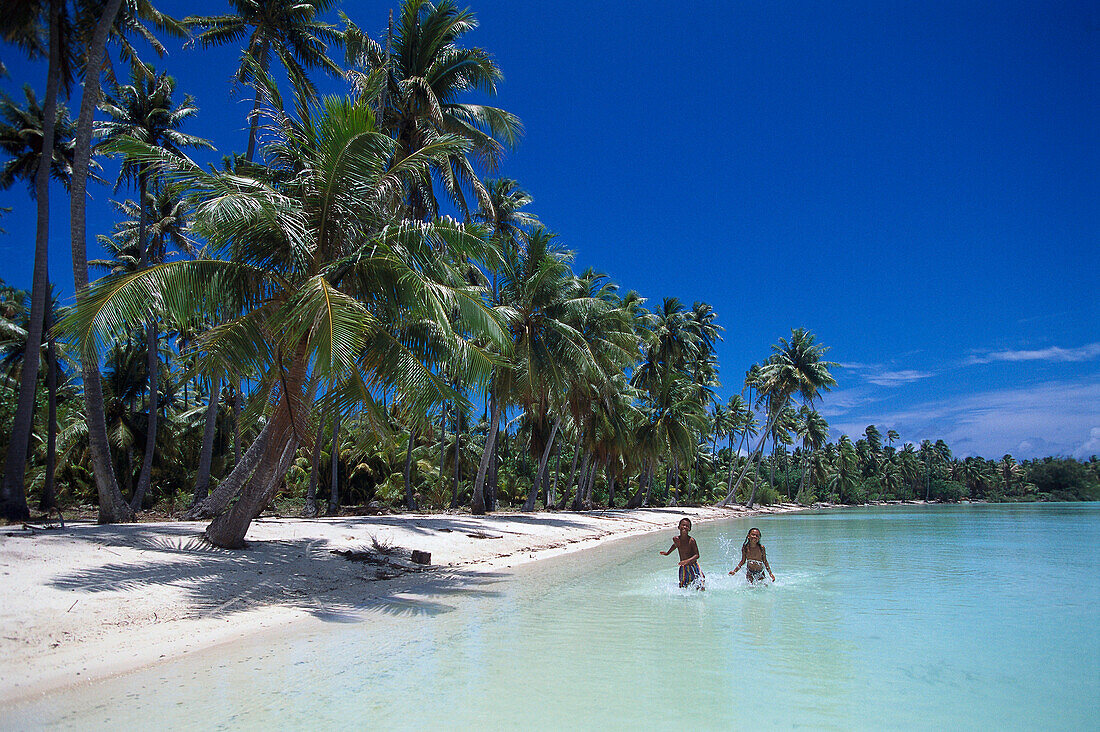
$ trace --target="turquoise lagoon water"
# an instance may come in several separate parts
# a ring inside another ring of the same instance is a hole
[[[1097,729],[1100,721],[1100,503],[873,508],[765,517],[697,526],[707,592],[677,589],[675,559],[658,556],[673,534],[643,536],[479,579],[440,580],[426,599],[380,601],[365,622],[329,624],[319,630],[293,631],[217,649],[7,710],[4,727],[236,729],[283,728],[364,729],[501,728],[560,729],[764,728],[865,729]],[[778,582],[755,588],[729,575],[750,524],[760,527]]]

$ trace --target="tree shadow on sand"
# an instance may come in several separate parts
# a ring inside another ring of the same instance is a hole
[[[62,573],[47,583],[54,588],[92,593],[134,590],[156,585],[168,585],[182,589],[188,601],[188,617],[225,617],[259,607],[282,606],[299,609],[327,622],[357,622],[373,611],[398,616],[441,614],[455,609],[445,598],[464,596],[495,597],[502,593],[489,588],[508,575],[438,567],[434,567],[380,580],[378,568],[349,561],[330,552],[331,545],[323,539],[274,540],[253,542],[244,550],[224,550],[205,542],[195,525],[144,527],[132,524],[100,527],[87,539],[107,547],[127,547],[152,554],[149,562],[114,563]]]

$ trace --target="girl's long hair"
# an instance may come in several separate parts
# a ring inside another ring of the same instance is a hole
[[[747,534],[742,547],[743,551],[747,550],[749,543],[749,538],[752,532],[755,531],[761,533],[759,529],[755,527],[749,529]],[[758,546],[763,552],[763,545],[758,542]]]

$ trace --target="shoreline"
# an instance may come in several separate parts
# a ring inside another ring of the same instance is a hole
[[[410,514],[303,519],[265,518],[255,521],[248,534],[249,548],[231,551],[212,547],[200,537],[206,522],[175,522],[104,525],[79,524],[47,530],[9,526],[0,531],[0,565],[4,598],[0,606],[0,653],[8,670],[0,687],[0,709],[46,694],[135,671],[175,658],[301,622],[362,622],[380,602],[425,600],[433,585],[459,586],[474,576],[596,547],[619,538],[672,530],[681,515],[702,522],[836,508],[841,506],[777,504],[757,508],[675,507],[599,510],[574,513]],[[430,551],[432,564],[426,567],[409,561],[409,550]]]

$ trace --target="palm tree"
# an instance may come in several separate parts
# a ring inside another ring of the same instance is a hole
[[[20,385],[11,439],[5,458],[3,479],[0,485],[0,515],[13,520],[29,518],[24,489],[25,468],[32,427],[38,348],[43,333],[48,290],[49,178],[53,167],[34,164],[20,166],[29,184],[33,168],[34,194],[37,208],[35,254],[32,279],[31,304],[25,360],[27,367]],[[44,150],[51,150],[51,162],[55,164],[59,138],[68,139],[57,134],[58,94],[63,82],[67,94],[72,76],[67,49],[68,38],[63,36],[62,28],[68,26],[63,0],[50,0],[45,5],[39,0],[20,0],[8,4],[0,15],[0,33],[6,41],[15,43],[34,55],[41,53],[40,27],[44,24],[47,30],[46,53],[48,60],[46,92],[40,125],[29,125],[41,129],[41,134],[26,136],[17,131],[16,140],[4,140],[3,147],[13,158],[25,160],[24,147],[34,148],[33,137],[39,139],[38,156]],[[28,112],[32,107],[32,94],[28,92]],[[4,178],[12,171],[5,165]],[[16,142],[16,150],[9,146],[9,142]],[[5,110],[4,119],[10,120]],[[6,129],[2,137],[8,138]]]
[[[830,390],[836,383],[829,370],[838,364],[822,360],[827,347],[816,344],[815,336],[804,328],[793,329],[790,341],[781,338],[778,344],[772,346],[773,352],[767,363],[760,368],[757,383],[758,392],[762,395],[767,408],[768,419],[761,440],[756,449],[758,455],[772,428],[772,424],[779,416],[794,394],[799,394],[804,404],[812,405],[820,392]],[[730,502],[738,486],[736,484],[720,505],[725,506]],[[738,485],[748,468],[748,462],[738,481]]]
[[[49,181],[51,176],[68,185],[71,180],[73,150],[72,123],[64,106],[56,102],[61,74],[58,45],[60,2],[54,0],[49,7],[50,42],[47,93],[44,108],[40,106],[31,86],[25,85],[26,108],[20,108],[6,95],[0,98],[0,148],[10,157],[0,170],[0,189],[7,189],[18,179],[26,181],[37,204],[35,261],[32,279],[31,305],[27,327],[26,352],[22,355],[26,366],[21,377],[11,439],[5,457],[3,482],[0,486],[0,515],[10,520],[26,520],[29,516],[24,487],[25,469],[33,424],[34,398],[38,372],[39,344],[42,340],[47,303],[48,273]],[[50,164],[44,167],[39,164],[43,150],[51,150]]]
[[[484,383],[490,373],[490,357],[452,329],[448,316],[457,311],[466,330],[506,354],[508,342],[500,322],[482,302],[480,290],[467,286],[459,273],[434,253],[443,242],[464,257],[484,260],[491,252],[486,242],[455,222],[402,223],[386,204],[409,177],[419,176],[433,162],[464,148],[464,141],[448,136],[409,157],[398,157],[395,141],[376,129],[371,111],[349,99],[328,98],[317,108],[298,95],[300,119],[279,115],[279,137],[266,151],[274,169],[232,174],[204,170],[186,157],[134,141],[119,141],[119,151],[160,166],[197,202],[194,231],[207,239],[212,252],[229,258],[166,262],[129,275],[103,278],[67,322],[85,343],[108,336],[122,324],[142,322],[168,302],[173,310],[212,314],[218,323],[198,339],[199,365],[206,372],[246,369],[260,380],[253,406],[267,417],[263,429],[233,470],[204,504],[215,516],[205,535],[218,546],[240,547],[249,524],[268,503],[296,446],[307,440],[308,416],[316,389],[325,383],[324,411],[361,404],[377,430],[388,429],[373,395],[390,391],[411,407],[426,411],[440,399],[457,397],[437,374],[440,366],[472,383]]]
[[[136,54],[126,38],[126,33],[137,33],[149,41],[157,53],[163,53],[163,47],[151,33],[141,25],[141,20],[151,21],[158,30],[178,34],[183,30],[171,19],[160,13],[147,2],[126,2],[122,0],[107,0],[97,14],[91,12],[85,36],[86,42],[80,55],[85,72],[76,126],[70,204],[70,227],[75,291],[78,305],[85,301],[88,288],[88,267],[86,251],[86,189],[90,168],[94,113],[99,103],[101,87],[101,71],[104,67],[108,39],[113,37],[122,47],[122,56],[128,60],[136,60]],[[100,381],[98,353],[86,347],[81,354],[82,372],[90,453],[99,497],[99,520],[106,523],[131,520],[134,514],[121,495],[115,478],[107,436],[102,388]],[[45,118],[51,119],[48,103]]]
[[[802,438],[803,455],[802,464],[802,475],[798,497],[800,503],[806,504],[812,502],[812,486],[807,483],[807,473],[810,455],[822,448],[828,439],[828,425],[825,419],[816,411],[807,406],[803,405],[799,411],[799,420],[797,428],[798,435]],[[803,493],[808,490],[811,497],[808,501]]]
[[[538,457],[538,470],[524,509],[533,510],[552,444],[560,427],[561,416],[552,427],[546,424],[551,409],[561,412],[563,395],[568,379],[592,374],[597,367],[591,348],[579,326],[584,320],[583,309],[593,307],[593,300],[569,269],[571,254],[553,244],[554,234],[539,226],[528,233],[526,248],[511,248],[501,252],[500,308],[509,315],[512,340],[510,346],[511,360],[494,368],[490,422],[486,447],[474,485],[471,508],[474,513],[484,512],[483,486],[485,473],[495,444],[501,410],[508,404],[519,404],[532,425],[546,426],[546,435],[532,442],[532,450]]]
[[[837,495],[841,502],[849,502],[855,497],[854,490],[859,480],[858,458],[853,443],[847,435],[842,435],[838,444],[835,464],[829,483],[830,487],[835,488]]]
[[[500,69],[484,49],[459,47],[460,39],[478,26],[475,15],[468,9],[461,9],[451,0],[443,0],[435,5],[427,0],[403,0],[390,52],[375,42],[366,43],[359,63],[384,80],[379,86],[382,126],[397,139],[401,153],[406,156],[431,143],[441,135],[457,135],[469,143],[467,148],[439,162],[413,182],[408,197],[411,219],[422,220],[439,212],[432,184],[433,173],[442,183],[447,194],[464,214],[470,211],[462,187],[472,188],[482,212],[491,215],[492,207],[490,196],[475,170],[474,163],[488,171],[496,169],[506,149],[514,147],[522,133],[522,124],[515,115],[495,107],[458,101],[462,95],[475,90],[489,96],[495,95],[497,83],[503,78]]]
[[[1020,467],[1011,454],[1005,454],[999,462],[998,467],[1005,486],[1005,493],[1010,494],[1012,487],[1013,480],[1019,477],[1022,472]]]
[[[131,83],[126,85],[116,84],[100,106],[110,117],[96,126],[96,135],[100,138],[99,149],[110,152],[120,140],[133,140],[177,154],[185,147],[213,149],[207,140],[180,132],[179,127],[199,111],[188,94],[181,105],[174,107],[172,99],[176,84],[174,79],[163,72],[158,74],[149,66],[134,67]],[[124,182],[136,184],[138,193],[136,244],[140,268],[157,261],[164,255],[153,248],[146,240],[151,185],[156,185],[154,177],[158,172],[153,165],[123,156],[119,175],[115,184],[116,192]],[[158,333],[155,320],[150,320],[146,327],[149,384],[147,405],[148,425],[143,463],[131,504],[132,511],[140,510],[151,479],[158,421],[157,352]]]
[[[273,55],[280,61],[294,86],[307,91],[312,98],[317,92],[308,77],[307,70],[320,68],[334,74],[339,74],[339,68],[327,55],[328,47],[340,45],[341,37],[335,26],[317,19],[335,7],[335,0],[230,0],[235,13],[211,17],[189,16],[182,22],[189,27],[203,29],[193,38],[203,49],[239,42],[247,36],[247,42],[234,78],[236,84],[252,84],[255,90],[253,104],[249,117],[249,137],[245,157],[251,163],[255,154],[263,84],[258,77],[268,76]]]
[[[489,228],[490,241],[498,251],[504,254],[504,262],[518,257],[518,247],[527,239],[528,231],[539,224],[538,218],[523,209],[532,202],[531,196],[520,188],[514,179],[495,179],[487,182],[491,207],[478,213],[475,217]],[[495,436],[493,440],[493,453],[490,457],[491,477],[488,504],[490,509],[494,508],[497,484],[498,445]],[[499,283],[501,261],[495,259],[488,263],[491,274],[491,303],[495,306],[501,305]],[[489,405],[490,412],[497,398],[490,386]]]
[[[736,458],[748,438],[758,435],[758,423],[755,415],[741,395],[733,395],[727,404],[730,426],[729,438],[730,460],[729,471],[726,490],[728,495],[732,494],[736,465]],[[733,449],[733,437],[734,433],[740,433],[737,449]]]

